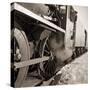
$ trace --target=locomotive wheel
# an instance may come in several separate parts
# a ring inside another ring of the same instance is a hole
[[[14,46],[11,45],[11,47],[14,47],[12,51],[15,53],[13,53],[14,55],[14,62],[12,63],[16,62],[15,59],[15,57],[16,59],[15,54],[18,54],[14,52],[17,52],[16,47],[18,50],[19,56],[17,60],[17,62],[28,60],[30,59],[30,51],[28,41],[26,36],[24,32],[25,31],[20,31],[20,30],[16,28],[12,30],[11,41],[11,43],[13,39],[14,41],[14,45],[13,43]],[[14,87],[20,87],[22,83],[25,79],[26,75],[27,75],[28,67],[25,67],[21,68],[17,70],[13,69],[14,71],[14,76],[12,77],[16,78],[14,80]],[[16,74],[17,72],[17,76]],[[15,44],[16,43],[18,44]]]
[[[48,42],[48,37],[46,38],[40,42],[40,55],[41,57],[45,56],[49,56],[50,58],[48,61],[40,63],[39,65],[40,67],[40,74],[42,78],[42,79],[47,80],[51,78],[54,74],[54,73],[56,66],[55,65],[56,61],[53,59],[55,59],[49,47]]]

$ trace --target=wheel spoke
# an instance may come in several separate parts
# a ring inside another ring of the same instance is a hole
[[[44,52],[46,52],[49,56],[50,52],[48,50],[44,50]]]
[[[46,42],[46,47],[49,51],[49,47],[47,43]]]

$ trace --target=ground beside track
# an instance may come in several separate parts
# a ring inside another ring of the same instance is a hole
[[[41,84],[45,86],[50,84],[51,85],[55,85],[70,84],[84,84],[88,83],[88,53],[86,53],[77,58],[72,62],[66,65],[59,71],[57,75],[56,74],[53,81],[51,81],[49,80],[43,83],[44,84]]]

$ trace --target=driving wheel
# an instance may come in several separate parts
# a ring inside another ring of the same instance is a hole
[[[40,52],[39,50],[40,57],[47,56],[49,56],[50,57],[48,61],[43,62],[42,61],[39,65],[40,74],[44,80],[47,80],[51,78],[54,74],[56,67],[56,63],[55,65],[56,61],[55,58],[51,50],[50,49],[48,42],[49,38],[48,36],[47,38],[43,39],[40,43]]]
[[[16,28],[12,30],[11,33],[11,73],[13,74],[10,74],[14,76],[11,76],[11,81],[13,82],[10,82],[14,84],[11,84],[15,87],[20,87],[23,82],[24,81],[28,71],[28,67],[24,67],[17,69],[14,67],[14,63],[17,62],[17,63],[23,61],[31,59],[30,58],[30,51],[28,41],[24,31],[20,30]]]

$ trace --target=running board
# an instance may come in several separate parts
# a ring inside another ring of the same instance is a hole
[[[61,28],[53,23],[47,20],[36,14],[22,6],[20,4],[14,3],[13,5],[12,3],[11,10],[11,11],[16,10],[22,13],[23,13],[28,16],[34,19],[39,21],[48,26],[54,29],[55,29],[55,32],[57,30],[63,33],[65,33],[65,30]]]

